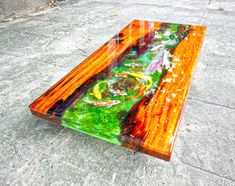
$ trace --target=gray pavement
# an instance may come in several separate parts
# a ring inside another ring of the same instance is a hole
[[[172,0],[127,0],[123,1],[99,0],[94,1],[88,0],[79,1],[71,0],[43,14],[0,24],[0,143],[0,185],[123,185],[206,185],[235,185],[235,61],[235,2],[231,0],[212,1],[210,5],[206,0],[180,0],[176,2]],[[167,162],[158,159],[141,153],[135,153],[131,150],[55,125],[37,117],[32,116],[28,108],[30,103],[66,74],[133,19],[141,19],[181,23],[202,24],[208,26],[207,32],[198,62],[189,97],[186,103],[179,131],[171,161]]]

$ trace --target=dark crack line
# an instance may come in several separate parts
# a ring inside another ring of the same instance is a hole
[[[182,163],[195,169],[198,169],[204,172],[206,172],[213,175],[220,177],[233,182],[235,181],[234,179],[226,177],[227,176],[223,176],[214,172],[207,170],[204,169],[200,167],[189,164],[181,160]]]
[[[79,48],[76,49],[84,53],[84,54],[88,53],[84,50]],[[87,57],[89,56],[85,55],[83,56]]]
[[[223,107],[229,109],[235,110],[235,108],[233,107],[228,106],[220,104],[207,101],[197,99],[189,97],[188,98],[189,100],[201,102],[203,103],[212,105],[217,106]]]

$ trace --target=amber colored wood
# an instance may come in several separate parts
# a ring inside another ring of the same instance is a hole
[[[151,31],[158,30],[160,27],[161,23],[155,22],[151,22],[134,20],[121,31],[118,35],[123,37],[120,39],[124,40],[120,43],[117,43],[115,39],[111,39],[111,40],[96,51],[68,74],[41,96],[30,105],[30,108],[33,114],[52,120],[58,123],[61,122],[52,115],[48,115],[48,110],[59,100],[66,100],[76,89],[87,81],[87,80],[100,72],[108,66],[116,59],[129,47],[136,44],[139,38],[141,38]]]
[[[156,156],[162,159],[169,160],[171,156],[172,150],[174,143],[179,122],[178,121],[180,117],[183,105],[187,95],[191,79],[195,68],[196,62],[202,43],[206,29],[206,27],[202,26],[191,26],[191,28],[187,38],[182,41],[177,47],[173,53],[173,61],[175,65],[175,68],[173,68],[172,72],[168,71],[166,75],[163,79],[154,95],[147,106],[145,105],[144,101],[139,105],[139,109],[134,118],[138,121],[131,136],[138,139],[138,134],[146,132],[144,137],[141,135],[141,141],[136,144],[137,139],[127,144],[124,146],[134,149],[139,148],[137,149],[146,153]],[[167,82],[170,78],[172,82]]]

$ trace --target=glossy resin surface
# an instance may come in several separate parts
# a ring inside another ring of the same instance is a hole
[[[70,128],[105,140],[120,145],[161,158],[166,160],[170,159],[175,138],[182,109],[189,87],[200,48],[202,43],[206,28],[203,26],[197,26],[134,20],[121,31],[68,74],[30,105],[30,108],[33,114],[53,121],[57,123]]]

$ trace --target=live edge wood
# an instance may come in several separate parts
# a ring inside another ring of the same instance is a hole
[[[134,149],[138,146],[142,146],[145,153],[153,155],[165,160],[170,160],[175,139],[178,127],[179,127],[178,122],[182,112],[183,104],[186,98],[189,89],[190,81],[192,77],[195,67],[198,55],[201,47],[205,32],[206,27],[202,26],[192,26],[187,38],[187,40],[182,40],[175,50],[173,54],[173,61],[176,60],[181,62],[179,63],[175,63],[175,67],[172,72],[168,71],[165,77],[164,77],[157,90],[149,102],[150,103],[146,106],[143,100],[140,104],[138,112],[134,115],[135,119],[139,121],[135,127],[133,134],[136,135],[140,130],[142,134],[143,129],[148,132],[141,144],[137,143],[133,139],[133,144],[126,144],[127,147]],[[171,78],[171,83],[165,80]],[[172,101],[167,101],[170,99]]]

